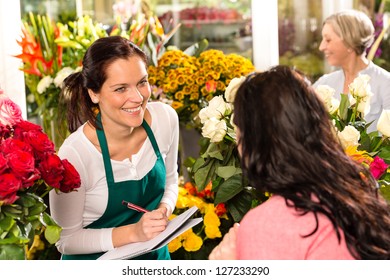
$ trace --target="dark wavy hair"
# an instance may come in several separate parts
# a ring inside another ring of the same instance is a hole
[[[89,88],[98,94],[107,78],[106,70],[109,65],[118,59],[126,59],[133,56],[139,56],[145,63],[145,67],[147,67],[148,59],[145,53],[136,45],[127,39],[120,36],[110,36],[98,39],[89,47],[84,56],[82,63],[82,71],[74,73],[67,77],[64,81],[64,86],[61,94],[60,101],[61,106],[58,108],[65,110],[59,113],[62,118],[66,118],[69,131],[74,132],[82,123],[89,121],[97,129],[96,112],[98,105],[93,103],[88,93]],[[61,123],[61,118],[59,122]]]
[[[302,75],[286,66],[276,66],[265,72],[250,74],[239,88],[234,103],[234,123],[239,128],[240,134],[238,145],[241,151],[241,161],[243,172],[253,187],[284,197],[288,206],[294,207],[303,214],[314,212],[317,221],[317,225],[308,236],[314,234],[318,230],[318,214],[324,214],[331,220],[340,241],[341,236],[339,230],[343,231],[349,251],[357,259],[390,259],[390,206],[378,192],[377,183],[367,169],[347,156],[336,137],[326,109]]]

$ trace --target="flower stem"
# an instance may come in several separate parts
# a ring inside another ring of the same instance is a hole
[[[383,143],[383,142],[385,138],[383,135],[382,137],[378,142],[376,146],[374,148],[372,152],[376,152]]]

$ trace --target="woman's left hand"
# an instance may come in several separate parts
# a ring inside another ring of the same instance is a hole
[[[233,260],[237,259],[236,252],[236,241],[237,231],[239,227],[239,223],[236,223],[229,231],[224,237],[220,244],[215,247],[209,256],[210,261],[211,260]]]

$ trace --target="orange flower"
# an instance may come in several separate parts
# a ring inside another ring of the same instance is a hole
[[[215,211],[218,216],[219,217],[220,217],[226,213],[227,211],[226,207],[224,203],[220,203],[216,205],[215,210]]]

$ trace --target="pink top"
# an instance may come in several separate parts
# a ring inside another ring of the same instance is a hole
[[[322,214],[318,214],[319,228],[313,235],[305,238],[301,237],[312,232],[315,228],[315,217],[313,213],[308,213],[302,217],[293,207],[287,207],[284,197],[274,195],[264,203],[248,212],[241,221],[237,236],[237,255],[238,259],[262,259],[271,260],[282,259],[286,260],[321,259],[329,260],[346,259],[354,259],[348,250],[345,242],[343,233],[341,233],[342,239],[339,245],[336,233],[330,220]]]

